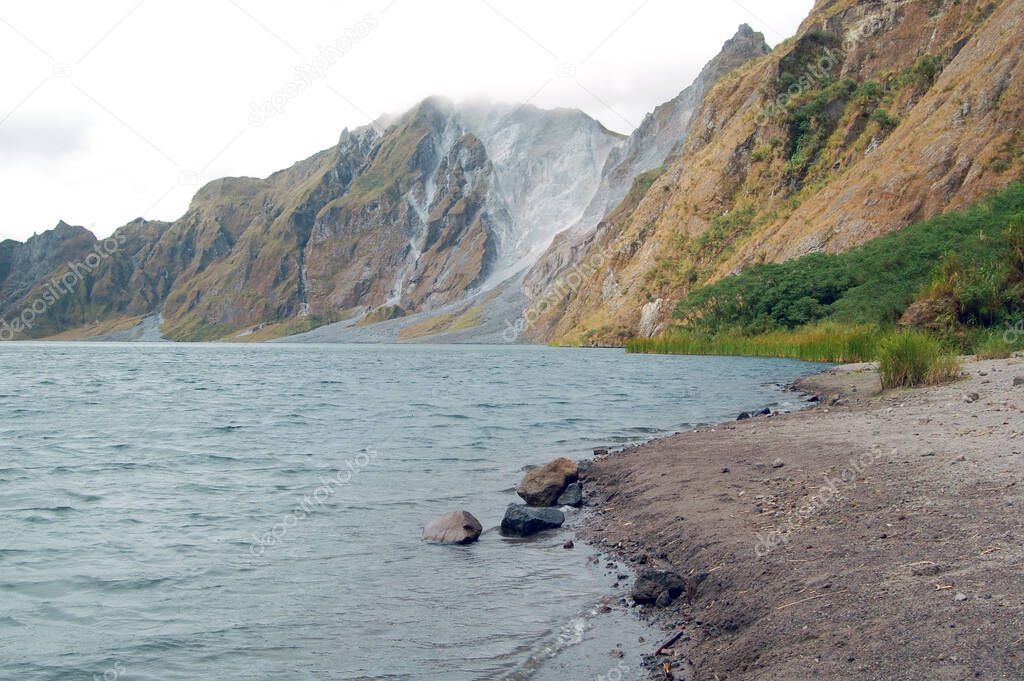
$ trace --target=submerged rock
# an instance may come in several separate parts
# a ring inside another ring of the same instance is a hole
[[[483,529],[481,523],[471,514],[463,510],[456,510],[445,514],[427,524],[423,529],[422,540],[448,544],[467,544],[477,541]]]
[[[557,506],[567,506],[579,508],[583,505],[583,484],[578,481],[567,486],[565,490],[557,500]]]
[[[539,532],[560,527],[565,522],[565,516],[559,509],[532,507],[516,504],[510,504],[501,523],[500,533],[505,536],[522,537],[530,536]]]
[[[529,471],[524,477],[517,490],[517,494],[526,501],[529,506],[554,506],[568,485],[576,481],[578,477],[578,464],[566,458],[558,458],[539,468]]]
[[[638,576],[633,586],[632,593],[633,600],[640,605],[653,604],[663,608],[672,602],[685,591],[685,583],[682,577],[674,572],[668,570],[644,569]]]

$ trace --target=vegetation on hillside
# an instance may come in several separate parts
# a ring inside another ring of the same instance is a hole
[[[693,354],[744,354],[842,362],[880,359],[892,386],[940,380],[954,374],[949,352],[976,352],[985,357],[1004,357],[1024,346],[1024,273],[1024,182],[1016,182],[997,194],[961,212],[948,213],[873,240],[857,248],[838,254],[815,253],[783,263],[763,263],[709,285],[698,288],[675,307],[676,326],[662,338],[632,340],[629,351]],[[898,326],[918,329],[897,332]]]
[[[1024,183],[1017,182],[990,199],[959,213],[949,213],[873,240],[857,248],[838,254],[815,253],[783,263],[760,263],[741,273],[697,289],[675,307],[675,317],[690,329],[712,332],[728,329],[749,335],[781,328],[788,329],[823,320],[852,324],[894,325],[916,299],[951,296],[953,316],[947,320],[949,328],[995,326],[1024,316]]]

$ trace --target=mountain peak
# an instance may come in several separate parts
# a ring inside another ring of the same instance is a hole
[[[750,36],[755,33],[748,23],[744,23],[740,24],[734,37],[734,38]]]
[[[755,31],[747,24],[743,23],[738,28],[734,36],[726,41],[719,53],[704,68],[699,77],[706,82],[715,80],[723,74],[731,71],[751,59],[767,54],[771,51],[762,33]]]

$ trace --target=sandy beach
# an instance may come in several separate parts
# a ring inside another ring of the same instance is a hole
[[[650,443],[597,459],[587,477],[595,511],[583,536],[628,561],[638,571],[653,568],[673,571],[685,580],[686,591],[668,607],[643,606],[649,618],[679,638],[649,664],[656,678],[715,679],[1024,679],[1024,483],[1024,362],[1019,355],[1008,360],[964,361],[964,379],[932,388],[882,392],[871,365],[847,365],[804,380],[797,388],[822,398],[806,411],[721,424]]]

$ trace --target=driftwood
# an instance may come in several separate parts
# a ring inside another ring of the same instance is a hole
[[[677,641],[678,641],[685,631],[681,630],[672,635],[667,639],[655,650],[654,655],[660,655],[664,654],[664,650],[669,647]]]

